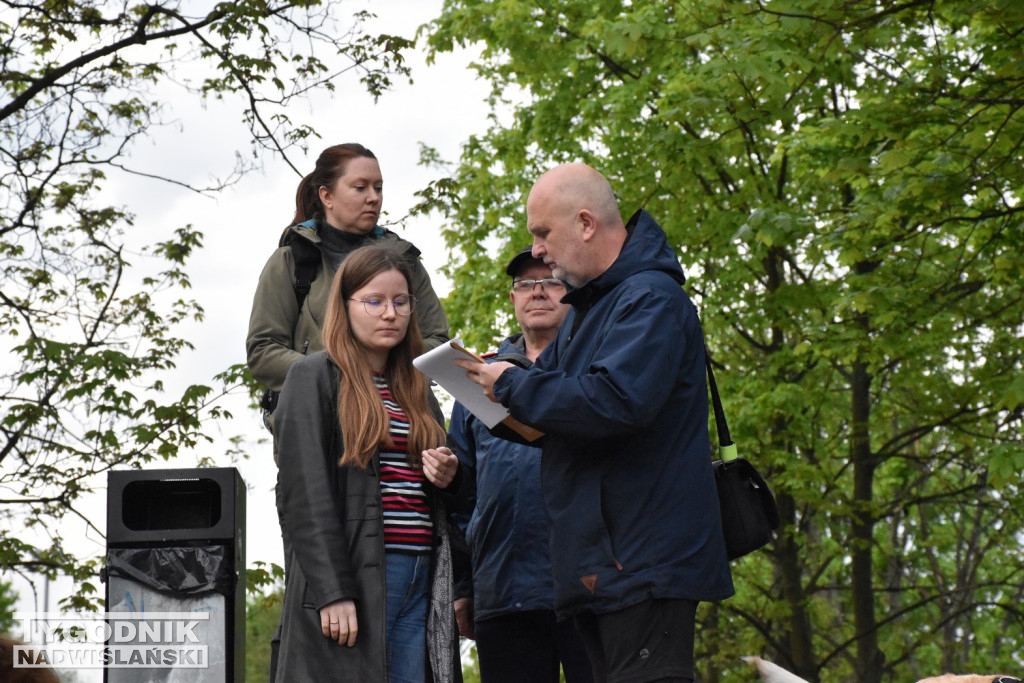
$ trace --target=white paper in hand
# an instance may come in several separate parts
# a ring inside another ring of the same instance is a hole
[[[466,371],[454,364],[456,359],[471,360],[483,363],[481,358],[463,347],[458,339],[454,339],[431,350],[412,360],[415,367],[440,385],[484,424],[488,428],[493,427],[510,415],[505,407],[488,399],[481,386],[470,380],[466,375]]]

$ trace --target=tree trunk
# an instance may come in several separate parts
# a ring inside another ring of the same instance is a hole
[[[818,676],[811,635],[812,631],[810,615],[807,610],[807,597],[802,580],[802,564],[799,546],[794,542],[795,504],[792,496],[778,493],[777,498],[783,532],[779,534],[776,544],[776,559],[783,596],[790,609],[788,632],[788,662],[792,672],[812,683],[818,683]]]
[[[857,635],[856,656],[858,680],[862,683],[881,683],[884,658],[879,648],[875,614],[872,555],[873,544],[874,514],[872,510],[873,488],[873,476],[877,466],[877,461],[870,444],[870,396],[871,376],[864,361],[855,361],[851,378],[852,410],[851,459],[854,473],[853,516],[851,531],[852,565],[852,591],[855,631]]]

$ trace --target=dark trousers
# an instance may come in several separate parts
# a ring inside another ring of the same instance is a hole
[[[484,619],[475,623],[475,634],[482,683],[559,683],[559,664],[564,670],[566,683],[592,683],[592,671],[581,641],[570,620],[557,622],[553,611],[529,611]]]
[[[694,681],[694,646],[696,601],[677,599],[650,599],[615,612],[577,615],[574,620],[593,668],[595,683],[688,682]]]

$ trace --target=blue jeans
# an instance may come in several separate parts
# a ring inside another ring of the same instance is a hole
[[[389,683],[423,683],[425,679],[426,635],[426,621],[429,601],[430,555],[410,555],[388,552],[385,557],[386,583],[386,644],[389,666]]]

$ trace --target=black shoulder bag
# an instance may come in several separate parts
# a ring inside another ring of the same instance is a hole
[[[727,552],[729,560],[742,557],[766,545],[773,538],[773,533],[781,524],[775,499],[763,477],[747,459],[738,456],[737,448],[731,439],[709,356],[705,348],[706,368],[718,435],[720,459],[713,462]]]

